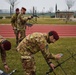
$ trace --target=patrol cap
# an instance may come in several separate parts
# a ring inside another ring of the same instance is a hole
[[[19,11],[19,8],[16,8],[16,11]]]
[[[8,40],[4,40],[2,43],[5,50],[10,50],[11,48],[11,44]]]
[[[57,40],[59,39],[59,36],[57,32],[55,31],[51,31],[47,34],[50,36],[54,35],[53,36],[56,41]]]
[[[21,9],[25,10],[26,12],[26,8],[22,7]]]

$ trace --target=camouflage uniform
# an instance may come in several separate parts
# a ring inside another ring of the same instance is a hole
[[[1,57],[3,64],[6,64],[6,54],[5,50],[3,50],[1,49],[1,45],[2,41],[6,40],[0,35],[0,49]]]
[[[47,40],[48,39],[48,35],[44,33],[45,34],[34,32],[36,33],[31,34],[27,36],[21,41],[17,47],[17,51],[21,54],[21,56],[23,67],[26,73],[26,75],[36,75],[35,72],[35,63],[33,55],[34,54],[40,51],[41,51],[41,52],[43,55],[45,59],[49,64],[51,61],[50,59],[54,59],[55,58],[54,54],[52,54],[49,52]]]
[[[17,20],[18,14],[14,13],[16,14],[13,14],[12,18],[11,16],[11,22],[14,32],[14,33],[16,37],[16,44],[18,44],[18,38],[19,34],[18,36],[17,24]]]
[[[27,20],[25,16],[26,15],[21,13],[18,15],[17,22],[18,34],[20,33],[20,37],[19,42],[24,38],[25,38],[26,34],[25,36],[26,23],[26,19]]]

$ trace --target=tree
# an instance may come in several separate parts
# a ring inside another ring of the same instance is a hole
[[[17,0],[6,0],[10,5],[10,14],[14,13],[14,9],[15,5],[19,4],[17,2]]]
[[[65,0],[68,7],[68,10],[70,10],[70,9],[74,4],[76,0]]]
[[[66,14],[66,24],[70,19],[69,11],[71,7],[73,7],[74,4],[76,0],[65,0],[68,7],[68,10]]]
[[[48,12],[50,15],[51,18],[51,13],[53,12],[53,8],[51,6],[48,11]]]

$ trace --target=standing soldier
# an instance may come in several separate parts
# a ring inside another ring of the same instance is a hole
[[[27,36],[21,41],[17,47],[17,51],[21,54],[22,63],[24,71],[25,71],[26,75],[36,75],[35,70],[35,63],[34,56],[33,55],[40,51],[41,51],[41,52],[49,66],[50,66],[53,70],[55,66],[52,62],[51,59],[60,59],[61,57],[61,55],[59,54],[53,55],[55,54],[50,53],[49,49],[48,44],[53,43],[59,39],[59,37],[56,31],[51,31],[47,34],[48,33],[40,33],[36,32]]]
[[[1,57],[5,70],[8,71],[9,69],[9,67],[6,62],[6,51],[10,50],[11,48],[11,44],[8,40],[4,39],[0,34],[0,49]]]
[[[11,23],[14,31],[14,33],[16,37],[16,43],[18,46],[18,38],[19,34],[18,36],[17,24],[17,19],[19,12],[19,8],[16,8],[15,12],[16,11],[15,15],[14,13],[11,19]]]
[[[26,27],[26,21],[29,20],[25,17],[26,9],[27,8],[22,7],[21,9],[21,13],[18,15],[17,22],[18,34],[20,34],[20,37],[19,42],[22,41],[23,38],[25,38],[26,34],[25,35]]]

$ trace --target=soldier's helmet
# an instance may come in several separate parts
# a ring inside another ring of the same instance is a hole
[[[7,40],[6,40],[2,42],[4,50],[5,49],[6,50],[10,50],[11,48],[11,43]]]
[[[18,9],[17,7],[15,11],[19,11],[19,7]]]
[[[26,12],[26,8],[22,7],[21,9],[25,10]]]
[[[57,32],[55,31],[51,31],[47,34],[50,36],[54,35],[53,36],[56,41],[57,40],[59,39],[59,36]]]

